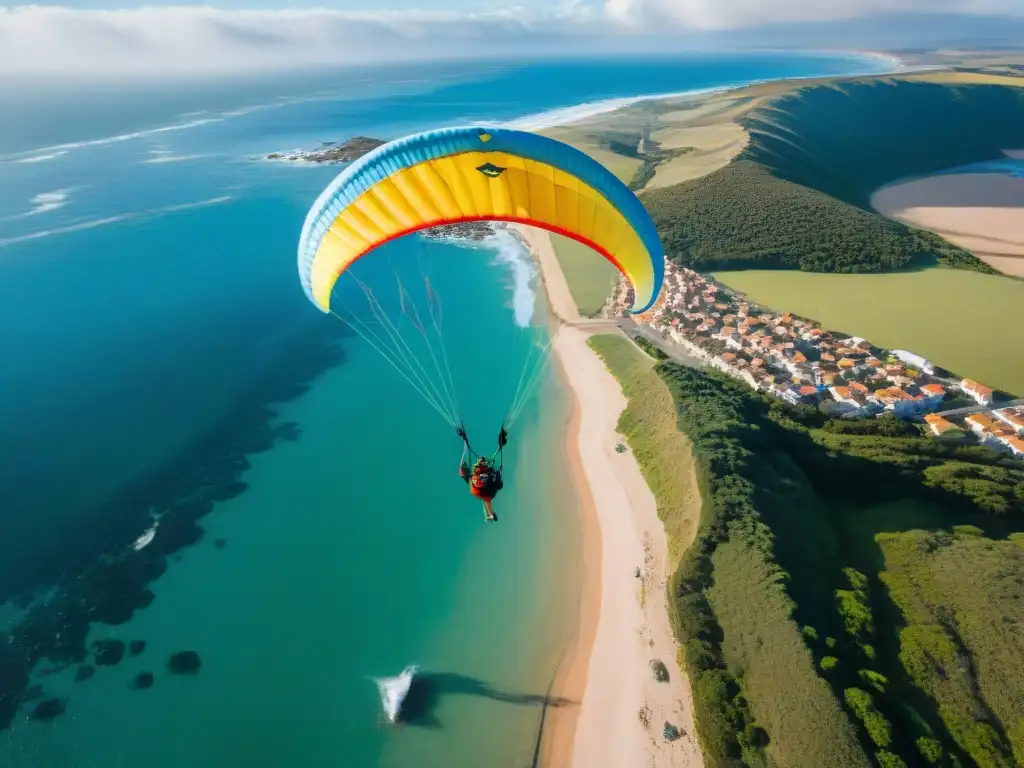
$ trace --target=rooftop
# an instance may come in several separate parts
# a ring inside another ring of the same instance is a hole
[[[979,383],[969,379],[963,379],[960,386],[966,390],[972,391],[980,395],[987,396],[991,396],[993,392],[992,389]]]

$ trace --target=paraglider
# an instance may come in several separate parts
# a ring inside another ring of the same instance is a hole
[[[497,522],[497,517],[492,508],[492,500],[503,487],[503,463],[502,458],[503,450],[507,443],[507,431],[503,425],[498,437],[498,449],[491,458],[475,454],[470,445],[464,427],[460,425],[456,432],[463,440],[463,451],[460,461],[459,474],[469,487],[471,494],[483,502],[485,511],[485,519],[490,522]],[[469,463],[475,455],[476,460],[471,469]]]
[[[394,239],[439,226],[469,222],[509,222],[534,226],[577,240],[608,260],[627,278],[633,290],[633,315],[649,309],[658,297],[663,279],[663,250],[652,221],[635,195],[604,166],[569,145],[541,135],[506,128],[473,126],[437,129],[399,139],[378,147],[343,170],[325,189],[308,212],[298,245],[298,272],[305,295],[320,311],[337,315],[373,346],[457,432],[464,442],[460,470],[473,495],[484,501],[487,520],[496,520],[490,503],[503,484],[501,456],[511,426],[540,374],[525,368],[500,434],[498,453],[482,462],[472,451],[459,415],[443,339],[437,298],[426,275],[427,320],[400,293],[403,311],[428,345],[429,362],[417,361],[396,324],[387,317],[369,287],[354,278],[366,296],[376,321],[372,325],[356,316],[342,316],[331,306],[339,280],[359,260]],[[433,347],[427,332],[432,329],[439,336]],[[437,378],[428,377],[432,362]]]

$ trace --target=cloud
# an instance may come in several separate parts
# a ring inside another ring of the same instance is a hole
[[[210,74],[381,61],[448,57],[454,54],[477,55],[495,51],[514,51],[544,37],[552,23],[570,34],[588,26],[593,8],[585,3],[571,2],[544,12],[527,11],[517,7],[479,14],[415,11],[350,12],[324,9],[244,10],[233,11],[194,6],[149,7],[120,10],[79,10],[55,6],[26,6],[0,9],[0,55],[6,75],[120,74],[124,76],[162,74]]]
[[[764,0],[606,0],[604,10],[606,17],[634,30],[657,31],[703,31],[748,28],[797,22],[815,22],[845,20],[892,14],[917,13],[963,15],[983,14],[988,15],[1024,13],[1024,3],[1018,0],[773,0],[769,3]]]
[[[791,22],[817,22],[895,13],[1024,13],[1022,0],[630,0],[565,0],[532,9],[516,6],[489,12],[397,11],[355,12],[316,8],[269,10],[229,10],[200,6],[166,6],[105,10],[89,10],[52,6],[0,7],[0,54],[5,76],[93,76],[150,77],[154,75],[211,75],[395,60],[622,50],[651,50],[643,35],[686,35]],[[761,42],[772,43],[770,33]]]

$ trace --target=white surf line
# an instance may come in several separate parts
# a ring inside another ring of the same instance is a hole
[[[227,203],[235,198],[231,196],[221,196],[200,201],[171,205],[81,222],[73,224],[6,238],[0,239],[0,247],[7,246],[63,234],[67,234],[92,229],[117,223],[152,217],[188,210]]]

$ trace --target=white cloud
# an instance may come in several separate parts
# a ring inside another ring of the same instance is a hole
[[[253,11],[232,11],[196,6],[149,7],[121,10],[79,10],[54,6],[26,6],[0,9],[0,55],[6,75],[97,74],[220,73],[402,59],[418,59],[516,49],[549,32],[553,24],[566,32],[585,25],[591,9],[583,3],[569,2],[542,14],[517,8],[479,14],[415,11],[348,12],[324,9],[292,9]]]
[[[83,10],[54,6],[0,7],[0,55],[5,77],[76,74],[85,77],[114,74],[129,76],[212,74],[390,60],[591,50],[609,50],[627,45],[644,50],[644,45],[632,36],[651,32],[663,35],[751,27],[780,22],[835,20],[889,12],[999,13],[1024,11],[1023,0],[564,0],[541,11],[512,6],[503,10],[474,13],[431,11],[350,12],[320,8],[296,8],[276,10],[227,10],[201,6],[168,6],[107,10]]]
[[[607,17],[635,29],[664,31],[668,29],[699,31],[747,28],[779,23],[832,21],[895,13],[1010,14],[1024,11],[1023,0],[606,0],[604,10]]]

